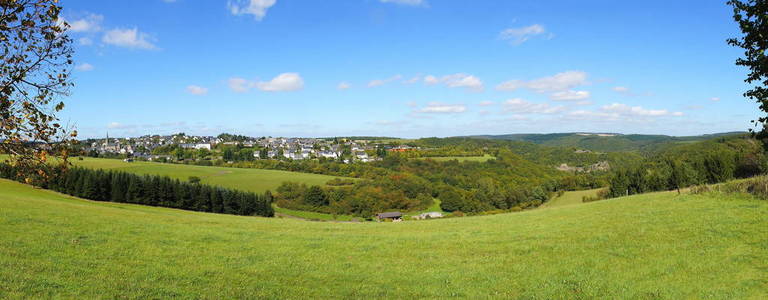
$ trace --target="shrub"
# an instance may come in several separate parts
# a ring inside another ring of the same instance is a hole
[[[768,176],[764,175],[744,180],[712,185],[700,185],[691,188],[691,193],[696,194],[718,193],[735,194],[741,193],[745,194],[749,194],[759,199],[768,200]]]

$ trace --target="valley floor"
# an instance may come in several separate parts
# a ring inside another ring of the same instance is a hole
[[[124,204],[93,202],[70,197],[0,179],[0,298],[260,298],[487,298],[676,298],[760,299],[768,295],[768,202],[744,196],[704,196],[655,193],[550,209],[539,209],[519,213],[398,223],[329,223],[210,214]]]

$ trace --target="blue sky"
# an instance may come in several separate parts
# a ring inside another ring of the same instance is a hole
[[[745,70],[732,64],[741,51],[725,44],[725,39],[739,34],[725,1],[526,1],[378,0],[311,1],[307,0],[152,0],[120,1],[64,0],[63,18],[73,26],[69,31],[76,44],[75,88],[65,100],[67,107],[60,117],[76,125],[81,137],[122,136],[180,132],[211,136],[223,132],[260,136],[327,136],[366,135],[412,137],[520,133],[578,132],[604,132],[689,135],[748,129],[758,107],[743,98]]]

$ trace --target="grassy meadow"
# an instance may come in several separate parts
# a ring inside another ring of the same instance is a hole
[[[309,185],[324,185],[328,181],[338,177],[318,174],[273,170],[218,167],[146,162],[126,162],[116,159],[86,158],[82,160],[75,159],[71,160],[74,165],[88,168],[99,169],[117,170],[139,174],[147,174],[167,176],[185,181],[191,176],[198,176],[203,183],[241,190],[262,193],[268,190],[274,191],[280,184],[287,181],[305,183]]]
[[[539,209],[518,213],[397,223],[334,223],[211,214],[126,204],[91,202],[0,179],[0,285],[0,298],[296,298],[519,298],[560,299],[585,298],[667,298],[764,299],[768,289],[768,202],[745,196],[681,195],[674,193],[654,193],[550,209]]]
[[[202,183],[240,190],[262,193],[268,190],[274,192],[277,187],[284,182],[297,182],[309,185],[325,185],[329,180],[342,177],[308,173],[273,170],[218,167],[135,161],[130,163],[117,159],[109,159],[85,157],[81,161],[77,158],[70,159],[73,165],[93,169],[117,170],[131,173],[167,176],[177,179],[186,180],[191,176],[196,176],[200,178]],[[306,219],[329,221],[349,221],[354,217],[346,215],[335,215],[274,207],[278,216],[295,217]],[[7,156],[0,155],[0,160],[7,159]]]
[[[186,181],[191,176],[196,176],[200,178],[202,183],[241,190],[262,193],[268,190],[274,192],[277,187],[284,182],[297,182],[309,185],[324,185],[330,180],[342,177],[308,173],[274,170],[238,168],[203,166],[138,161],[132,162],[125,162],[119,159],[111,159],[84,157],[82,161],[77,158],[70,158],[70,162],[76,166],[95,169],[115,170],[144,175],[144,174],[165,176]],[[0,160],[6,160],[7,156],[0,155]]]
[[[275,212],[276,217],[280,218],[284,217],[287,218],[295,218],[313,221],[351,221],[355,220],[358,221],[362,221],[362,218],[357,218],[351,215],[336,215],[317,212],[310,211],[306,211],[284,208],[279,207],[273,204],[273,208]]]
[[[584,196],[591,197],[595,197],[599,191],[604,188],[600,188],[596,189],[576,191],[570,191],[566,192],[561,196],[555,197],[541,205],[540,208],[546,208],[568,206],[572,205],[581,204]]]

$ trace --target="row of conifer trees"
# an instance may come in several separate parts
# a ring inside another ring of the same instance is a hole
[[[272,201],[272,194],[268,191],[264,194],[258,194],[250,192],[244,192],[196,183],[185,182],[165,176],[145,175],[139,175],[118,171],[95,170],[82,168],[71,168],[61,172],[55,172],[47,181],[35,181],[35,185],[70,195],[91,200],[127,203],[174,208],[197,211],[241,215],[255,215],[269,217],[274,216],[274,211],[271,205]],[[25,181],[18,176],[19,172],[11,165],[0,163],[0,178]]]

